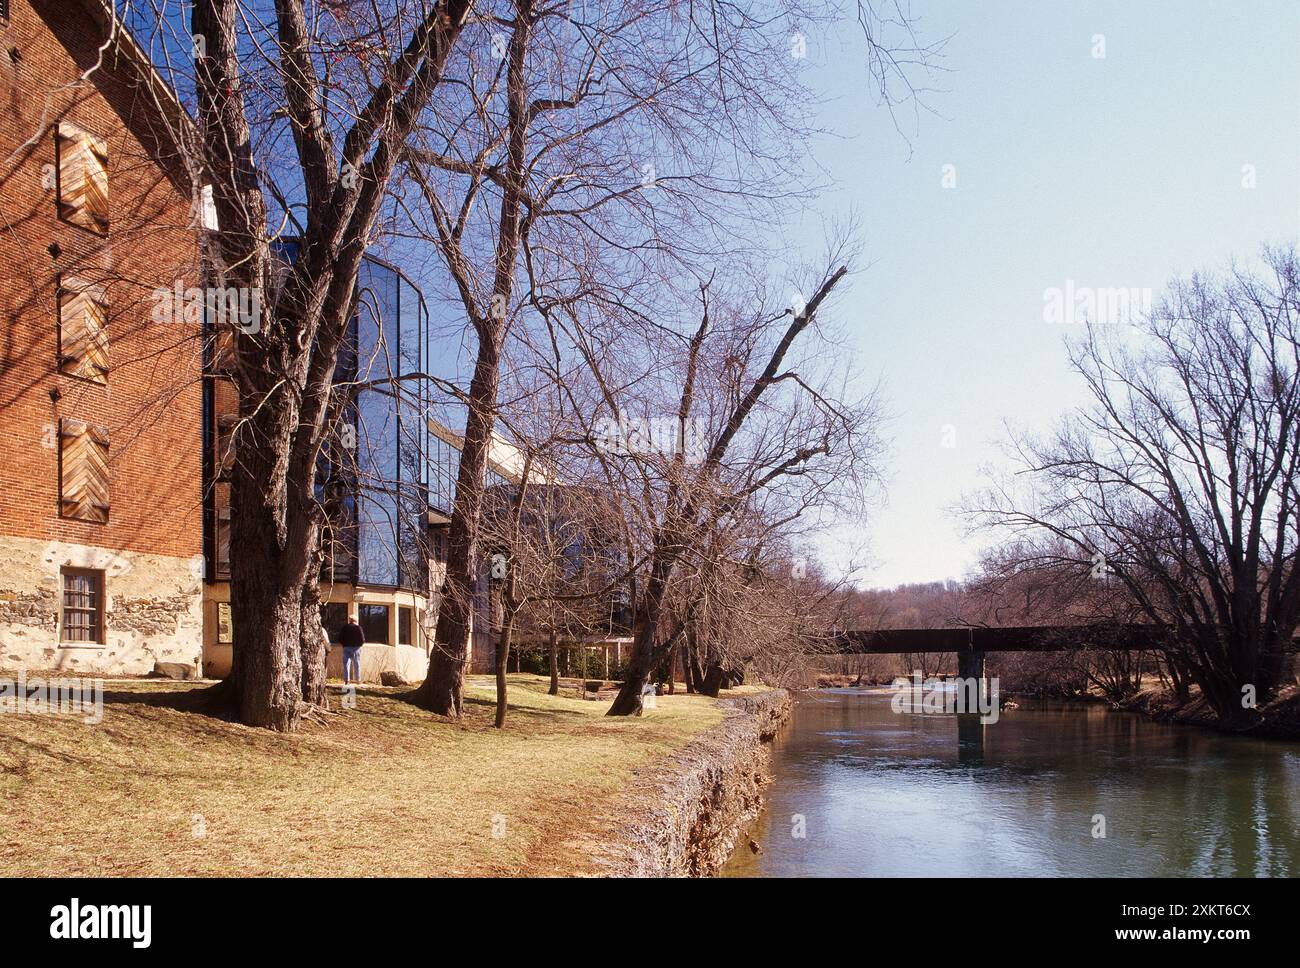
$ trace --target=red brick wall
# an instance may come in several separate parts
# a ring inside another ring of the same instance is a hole
[[[168,123],[145,85],[131,81],[132,69],[111,57],[87,82],[77,83],[78,76],[95,62],[104,33],[79,0],[13,0],[9,23],[0,22],[0,406],[0,534],[188,557],[201,553],[201,416],[200,357],[197,326],[153,320],[154,289],[194,284],[198,253],[188,187],[168,179],[178,168],[158,146]],[[107,140],[111,228],[105,237],[59,219],[51,173],[55,164],[55,125],[63,119]],[[56,283],[61,273],[102,280],[108,293],[110,370],[106,387],[58,371]],[[107,525],[60,518],[57,430],[60,418],[76,418],[105,426],[110,433],[111,509]],[[15,47],[21,59],[13,64],[10,49]]]

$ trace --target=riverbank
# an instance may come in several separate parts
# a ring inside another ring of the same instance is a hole
[[[1120,705],[1120,708],[1135,711],[1154,721],[1207,728],[1252,737],[1300,741],[1300,688],[1292,686],[1283,690],[1277,699],[1259,707],[1257,720],[1244,730],[1228,730],[1223,727],[1216,713],[1202,697],[1195,695],[1188,703],[1180,702],[1172,690],[1156,689],[1144,691],[1132,699]]]
[[[725,712],[723,721],[664,762],[640,773],[613,806],[606,830],[615,831],[613,843],[592,844],[592,871],[610,876],[710,876],[719,871],[761,809],[764,789],[770,782],[770,748],[773,738],[790,717],[792,704],[788,691],[779,689],[719,699]]]
[[[1172,690],[1163,687],[1153,678],[1139,694],[1117,705],[1096,690],[1088,693],[1065,696],[1043,696],[1030,692],[1003,688],[999,694],[1003,703],[1045,699],[1062,702],[1103,704],[1119,709],[1138,713],[1156,722],[1199,727],[1248,736],[1300,741],[1300,686],[1292,685],[1281,690],[1278,697],[1258,708],[1258,719],[1246,729],[1230,730],[1223,728],[1213,710],[1194,689],[1191,701],[1181,702]],[[893,680],[831,673],[820,673],[815,678],[815,689],[887,687]]]
[[[609,873],[610,830],[634,829],[653,841],[659,829],[636,810],[639,798],[659,795],[658,784],[670,773],[681,776],[674,789],[700,791],[697,822],[685,843],[667,837],[661,858],[680,845],[684,857],[711,855],[727,844],[729,817],[747,802],[740,784],[720,783],[716,771],[757,761],[750,737],[767,728],[764,717],[735,711],[763,693],[747,686],[732,700],[680,694],[658,697],[657,708],[640,718],[606,718],[607,700],[582,699],[576,683],[566,683],[560,697],[547,696],[545,677],[510,675],[511,712],[506,729],[494,730],[492,678],[470,677],[464,718],[454,724],[406,703],[401,689],[361,687],[356,706],[293,735],[274,734],[199,713],[196,694],[206,684],[140,680],[107,681],[102,723],[85,723],[80,715],[0,714],[0,874],[82,876],[362,876],[537,875]],[[683,812],[691,804],[673,795]]]
[[[1173,690],[1156,687],[1146,688],[1128,700],[1115,703],[1098,692],[1066,696],[1046,696],[1020,691],[1002,691],[1001,698],[1004,706],[1009,702],[1039,701],[1043,700],[1073,704],[1098,705],[1121,711],[1135,713],[1153,722],[1212,730],[1221,734],[1258,738],[1300,741],[1300,689],[1293,686],[1283,690],[1280,697],[1258,708],[1258,720],[1245,728],[1235,729],[1224,727],[1212,707],[1196,692],[1188,702],[1180,701]]]

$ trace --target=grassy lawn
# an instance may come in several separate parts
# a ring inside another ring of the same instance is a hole
[[[471,677],[465,718],[458,724],[434,717],[397,698],[404,690],[362,687],[356,707],[293,736],[281,736],[186,711],[187,695],[203,685],[150,681],[107,682],[103,722],[90,726],[74,715],[0,714],[0,875],[418,875],[579,873],[586,869],[584,852],[567,844],[599,836],[600,806],[629,780],[634,770],[672,751],[722,718],[715,701],[682,694],[666,696],[642,719],[604,717],[608,702],[579,699],[572,686],[549,698],[541,676],[511,675],[511,718],[503,732],[491,728],[494,688],[489,677]]]

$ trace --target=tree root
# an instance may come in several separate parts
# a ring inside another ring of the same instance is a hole
[[[338,711],[331,710],[326,706],[302,702],[299,707],[299,722],[308,722],[323,726],[330,726],[330,719],[339,715]]]

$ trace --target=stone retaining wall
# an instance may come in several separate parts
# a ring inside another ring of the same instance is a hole
[[[641,772],[620,797],[616,839],[594,858],[597,873],[608,876],[711,876],[727,861],[739,837],[760,812],[763,789],[769,781],[770,742],[790,715],[791,698],[784,689],[724,699],[725,720],[696,739],[662,764]]]

